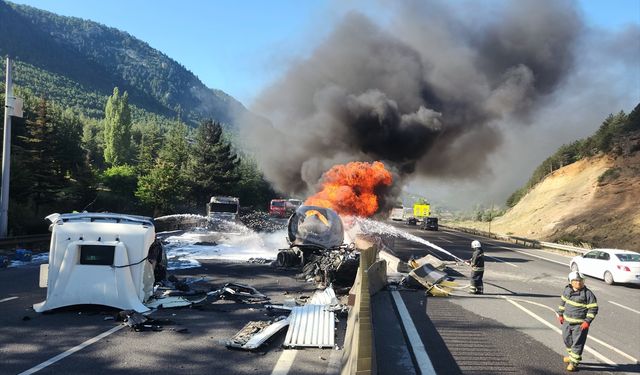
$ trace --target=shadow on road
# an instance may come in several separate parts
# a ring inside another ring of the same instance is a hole
[[[586,363],[584,362],[580,364],[579,369],[582,372],[591,372],[589,371],[598,372],[610,372],[614,373],[618,372],[627,373],[640,373],[640,364],[622,364],[612,365],[597,363]]]

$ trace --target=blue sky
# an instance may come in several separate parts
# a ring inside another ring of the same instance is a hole
[[[290,60],[307,55],[329,32],[340,17],[350,9],[360,9],[379,20],[385,13],[378,2],[350,1],[349,2],[280,0],[267,1],[255,0],[219,1],[120,0],[100,1],[72,0],[15,0],[14,2],[32,6],[62,15],[89,19],[125,31],[149,44],[180,63],[200,78],[207,86],[223,90],[247,105],[256,97],[262,88],[285,71]],[[617,29],[629,23],[640,24],[640,0],[579,0],[579,4],[590,26]]]

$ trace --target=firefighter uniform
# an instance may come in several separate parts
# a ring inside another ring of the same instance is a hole
[[[484,263],[484,255],[482,247],[478,241],[474,241],[472,244],[472,248],[475,249],[469,262],[472,270],[471,275],[471,284],[469,293],[476,294],[483,294],[483,285]]]
[[[577,290],[571,285],[567,285],[564,290],[561,296],[561,301],[557,311],[562,327],[562,334],[568,355],[564,361],[570,363],[566,370],[573,371],[576,369],[582,358],[581,357],[588,334],[588,328],[598,312],[598,305],[594,293],[585,286]],[[578,276],[582,279],[581,275]]]

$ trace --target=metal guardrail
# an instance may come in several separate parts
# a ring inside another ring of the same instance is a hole
[[[486,232],[471,228],[458,227],[445,225],[440,225],[441,227],[455,230],[480,236],[513,242],[517,244],[521,244],[524,246],[535,248],[546,248],[569,252],[575,254],[584,254],[591,250],[586,248],[554,243],[535,240],[517,236],[508,236]]]
[[[540,242],[541,246],[547,248],[561,250],[575,253],[584,254],[591,250],[589,249],[567,245],[560,244],[548,242]]]

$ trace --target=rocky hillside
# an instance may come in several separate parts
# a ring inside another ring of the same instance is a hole
[[[555,242],[564,241],[575,243],[585,242],[597,247],[613,247],[640,251],[640,210],[638,209],[640,200],[640,132],[635,131],[629,134],[617,143],[612,152],[585,158],[554,171],[536,185],[513,207],[506,214],[492,221],[492,231],[502,233]]]

